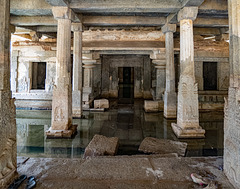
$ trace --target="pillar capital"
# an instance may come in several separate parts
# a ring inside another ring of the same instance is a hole
[[[176,24],[170,24],[166,23],[161,29],[162,29],[162,31],[164,34],[168,32],[172,32],[172,33],[176,32]]]
[[[71,9],[67,7],[54,6],[52,9],[52,11],[54,18],[58,20],[59,19],[64,19],[75,20],[75,15]]]
[[[198,12],[198,7],[185,7],[181,9],[178,13],[178,21],[184,20],[185,19],[189,19],[193,21],[196,19]]]
[[[153,60],[152,63],[155,64],[155,68],[158,69],[165,69],[166,67],[166,60],[165,59],[162,59],[158,60]]]
[[[82,32],[83,30],[83,28],[82,23],[72,23],[71,28],[72,31],[75,32]]]

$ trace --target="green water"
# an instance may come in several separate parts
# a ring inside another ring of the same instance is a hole
[[[172,131],[171,126],[172,122],[177,123],[174,119],[168,120],[163,117],[163,112],[157,113],[145,113],[143,110],[143,101],[135,101],[134,105],[119,105],[114,102],[111,102],[111,109],[104,112],[94,112],[84,111],[84,119],[73,119],[73,123],[78,125],[78,131],[76,136],[72,139],[46,139],[45,131],[47,131],[51,123],[51,111],[45,110],[17,110],[17,151],[19,156],[38,157],[50,157],[54,158],[58,157],[65,158],[81,158],[86,147],[95,134],[100,134],[109,137],[118,137],[120,141],[120,144],[118,152],[119,155],[125,154],[130,155],[139,153],[137,150],[142,140],[146,137],[153,137],[161,139],[167,139],[178,140]],[[188,148],[185,156],[223,156],[223,112],[208,112],[206,113],[200,113],[200,124],[206,131],[206,139],[190,139],[180,140],[188,143]]]

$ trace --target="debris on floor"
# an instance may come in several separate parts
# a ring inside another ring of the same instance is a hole
[[[116,137],[109,137],[109,138],[102,135],[94,135],[93,139],[90,142],[86,148],[84,154],[83,158],[86,159],[97,156],[102,156],[107,155],[114,156],[117,152],[119,143],[119,139]]]
[[[185,154],[187,147],[187,143],[165,139],[159,139],[151,137],[146,137],[141,143],[139,149],[137,150],[144,152],[144,153],[163,154],[177,153],[179,157],[180,156],[185,156]]]

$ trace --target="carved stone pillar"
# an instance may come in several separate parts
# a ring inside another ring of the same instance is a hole
[[[72,126],[72,88],[70,79],[71,55],[71,20],[72,14],[71,10],[65,7],[53,7],[52,11],[54,16],[58,21],[57,42],[57,51],[56,74],[56,85],[53,90],[52,109],[52,120],[51,127],[46,133],[48,138],[70,138],[74,134],[76,130],[76,126]]]
[[[82,100],[83,86],[82,58],[82,23],[73,23],[72,26],[72,30],[74,33],[73,53],[73,84],[72,99],[72,103],[73,117],[81,117],[82,115]]]
[[[195,20],[198,12],[198,7],[185,7],[179,11],[178,15],[178,19],[180,22],[180,70],[181,70],[179,83],[178,90],[178,105],[177,120],[177,124],[173,123],[172,126],[174,132],[178,138],[200,138],[204,137],[205,131],[199,125],[198,97],[198,89],[196,81],[195,83],[194,64],[194,54],[193,31],[193,20]]]
[[[169,118],[176,118],[176,101],[175,82],[175,76],[174,57],[174,47],[173,34],[176,30],[176,25],[174,24],[166,24],[166,25],[162,27],[162,32],[165,33],[165,37],[166,57],[166,87],[164,95],[164,117]]]
[[[16,158],[16,131],[15,110],[14,99],[11,98],[10,83],[10,60],[9,56],[10,52],[10,30],[9,26],[10,12],[10,0],[0,0],[0,31],[1,35],[0,44],[0,108],[0,167],[0,188],[7,188],[7,185],[14,179],[16,172],[17,165]]]
[[[161,60],[153,60],[152,63],[156,64],[155,69],[156,67],[156,100],[158,100],[163,101],[163,100],[162,96],[165,90],[165,85],[166,79],[165,75],[166,63],[165,59]]]
[[[228,100],[225,99],[225,106],[224,111],[225,115],[224,122],[224,171],[229,180],[235,187],[235,188],[239,188],[240,184],[240,162],[239,160],[240,150],[239,146],[240,142],[240,85],[240,58],[239,54],[240,48],[240,4],[239,0],[228,0],[229,25],[229,36],[230,40],[229,47],[230,54],[229,52],[230,76],[230,84],[228,92]]]
[[[93,68],[96,66],[93,64],[96,64],[96,60],[83,60],[84,68],[84,80],[83,95],[84,107],[85,109],[89,109],[90,108],[90,104],[93,99],[92,100],[93,86]]]

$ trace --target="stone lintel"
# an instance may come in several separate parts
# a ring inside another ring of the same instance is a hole
[[[187,129],[184,129],[175,123],[172,123],[171,125],[173,130],[175,134],[178,138],[205,138],[205,130],[200,127],[200,126],[195,128],[189,129],[191,128]]]
[[[71,30],[74,32],[83,32],[83,28],[82,23],[72,23]]]
[[[193,21],[196,19],[198,12],[198,7],[185,7],[179,11],[178,15],[178,19],[179,23],[180,21],[185,19],[189,19]]]
[[[172,33],[176,32],[176,24],[167,24],[169,23],[165,24],[162,28],[162,31],[164,34],[168,32],[172,32]]]
[[[58,20],[59,19],[68,19],[74,21],[74,22],[79,21],[79,20],[75,14],[70,8],[66,7],[64,7],[56,6],[52,8],[52,11],[54,18]]]

